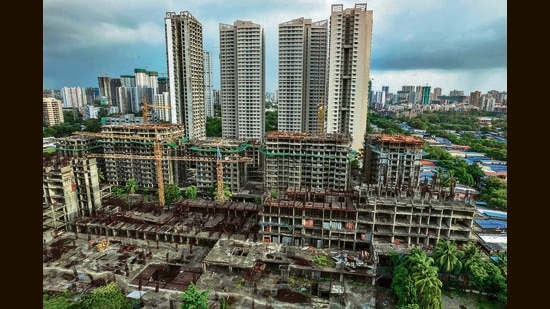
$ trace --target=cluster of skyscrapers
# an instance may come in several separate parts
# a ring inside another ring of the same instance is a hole
[[[373,14],[366,4],[357,4],[352,8],[345,9],[340,3],[331,7],[330,20],[315,21],[305,18],[298,18],[279,24],[278,95],[279,116],[278,125],[280,131],[318,133],[322,132],[351,134],[353,149],[361,149],[366,125]],[[232,24],[219,24],[220,89],[219,96],[222,121],[222,137],[262,141],[265,133],[265,40],[263,26],[250,21],[237,20]],[[184,124],[186,137],[193,139],[204,139],[206,118],[213,115],[211,69],[211,54],[203,50],[203,26],[189,11],[179,13],[167,12],[165,18],[166,47],[168,76],[168,100],[163,103],[172,107],[169,122]]]

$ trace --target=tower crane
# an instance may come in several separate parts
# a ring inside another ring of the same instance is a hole
[[[143,120],[144,124],[150,123],[149,122],[149,107],[153,108],[170,109],[171,109],[171,106],[147,104],[146,97],[147,96],[143,95],[143,103],[141,104],[142,108],[143,116]]]
[[[324,123],[325,113],[323,101],[323,97],[321,97],[321,101],[318,108],[318,130],[321,135],[324,131]]]
[[[226,201],[223,191],[223,163],[233,163],[240,162],[249,163],[253,161],[252,158],[237,156],[233,158],[222,158],[218,145],[216,158],[208,157],[184,156],[164,156],[161,147],[161,142],[174,142],[173,138],[167,137],[161,137],[157,130],[157,126],[155,126],[155,137],[149,137],[124,134],[88,132],[80,131],[73,132],[73,135],[77,135],[94,137],[112,139],[125,139],[147,141],[153,142],[154,149],[153,156],[148,155],[126,154],[113,154],[97,153],[87,154],[88,157],[93,158],[99,157],[103,158],[120,159],[152,160],[156,162],[156,171],[158,186],[157,184],[160,206],[165,206],[164,191],[164,182],[162,170],[162,160],[176,160],[194,162],[216,162],[217,166],[217,195],[216,199],[219,201]]]

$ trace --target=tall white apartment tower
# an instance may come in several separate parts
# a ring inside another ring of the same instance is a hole
[[[214,117],[214,113],[213,90],[212,67],[212,55],[210,51],[205,50],[203,58],[204,60],[204,83],[205,113],[206,117]]]
[[[248,21],[237,20],[231,25],[221,23],[219,27],[220,35],[220,99],[222,118],[222,137],[242,139],[262,140],[265,132],[265,80],[264,31],[262,26]]]
[[[332,4],[330,20],[329,64],[326,119],[326,133],[341,133],[350,134],[352,138],[352,150],[358,150],[363,148],[364,135],[366,131],[368,100],[368,89],[370,70],[373,17],[373,10],[367,10],[367,3],[361,3],[352,8],[344,9],[342,4]]]
[[[278,87],[278,130],[284,131],[309,132],[313,133],[322,131],[319,120],[319,105],[324,104],[327,61],[328,20],[314,22],[310,19],[299,18],[279,24]]]
[[[201,23],[187,11],[182,11],[179,15],[173,12],[167,12],[165,18],[165,29],[168,77],[169,87],[169,97],[171,108],[171,123],[184,124],[185,136],[191,139],[202,139],[206,137],[206,123],[205,110],[204,87],[203,44],[203,33]]]
[[[61,94],[63,101],[63,108],[74,108],[83,109],[86,105],[86,98],[85,89],[81,87],[62,87],[61,90]]]

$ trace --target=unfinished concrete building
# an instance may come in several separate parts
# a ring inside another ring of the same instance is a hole
[[[413,192],[413,196],[380,196],[375,189],[367,190],[339,191],[289,188],[277,197],[266,197],[260,216],[260,234],[264,242],[272,242],[298,246],[313,246],[319,248],[335,248],[349,250],[368,250],[371,244],[395,244],[435,246],[439,239],[453,240],[460,244],[470,241],[473,225],[473,219],[476,211],[474,206],[461,200],[450,200],[423,196],[420,192]]]
[[[242,191],[248,181],[249,167],[256,171],[258,164],[254,163],[253,158],[246,156],[251,153],[249,150],[253,145],[242,140],[214,138],[216,139],[196,140],[191,141],[186,145],[185,154],[189,159],[185,161],[186,171],[185,185],[196,185],[198,193],[205,197],[210,195],[210,191],[217,186],[217,182],[221,180],[232,192],[238,192]]]
[[[289,187],[298,188],[309,188],[337,190],[350,190],[351,160],[358,154],[351,150],[351,139],[349,135],[341,134],[319,134],[296,132],[286,132],[276,131],[265,134],[265,144],[260,150],[264,157],[264,189],[268,192],[274,191],[283,192]]]
[[[103,155],[105,162],[105,180],[112,185],[124,185],[130,179],[134,179],[140,188],[151,188],[154,192],[158,187],[156,164],[161,164],[164,183],[171,183],[180,185],[183,177],[183,166],[175,160],[170,160],[169,156],[179,156],[179,146],[186,142],[183,126],[178,124],[142,124],[140,125],[116,125],[102,126],[100,135],[96,135],[97,140],[103,147]]]
[[[183,133],[183,126],[176,124],[124,124],[122,125],[103,125],[101,133],[77,132],[72,136],[60,140],[59,154],[74,157],[95,157],[106,181],[112,186],[124,186],[129,179],[134,179],[140,189],[150,188],[155,192],[158,188],[158,171],[156,165],[160,162],[161,166],[163,182],[184,187],[195,184],[200,197],[209,197],[212,189],[220,180],[234,192],[241,192],[244,188],[250,176],[258,182],[262,179],[261,167],[262,163],[259,152],[260,143],[256,141],[221,139],[188,140]],[[220,173],[218,159],[223,169]]]
[[[419,178],[424,140],[418,137],[402,135],[376,134],[367,134],[365,137],[365,143],[364,166],[366,177],[366,183],[372,186],[376,186],[381,190],[401,190],[405,191],[409,188],[417,188],[419,184]]]
[[[262,238],[264,242],[282,243],[287,245],[304,246],[312,246],[318,248],[336,248],[350,250],[367,250],[371,239],[365,238],[365,230],[361,231],[357,226],[358,218],[358,195],[352,191],[305,188],[289,188],[276,197],[269,196],[264,200],[260,222]]]
[[[57,144],[56,148],[58,156],[63,157],[85,157],[90,154],[102,153],[102,147],[97,141],[95,137],[72,135],[71,136],[59,138],[56,139]],[[97,160],[98,164],[102,161],[99,157]]]
[[[169,209],[157,207],[154,203],[141,203],[133,205],[131,211],[126,204],[117,199],[109,199],[104,202],[104,207],[95,215],[75,220],[71,224],[71,231],[81,234],[150,241],[211,246],[220,238],[231,238],[257,240],[259,205],[247,203],[224,202],[222,203],[213,201],[184,199],[178,201]]]
[[[60,157],[53,155],[43,157],[43,234],[45,240],[51,239],[68,230],[68,225],[75,221],[80,217],[93,215],[101,206],[101,195],[99,182],[97,174],[98,171],[95,159]]]

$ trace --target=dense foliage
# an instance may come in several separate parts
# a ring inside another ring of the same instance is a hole
[[[497,177],[493,176],[489,176],[484,182],[484,184],[478,196],[478,200],[486,202],[489,207],[495,208],[503,210],[507,210],[507,183]]]
[[[127,299],[125,295],[115,282],[112,282],[95,289],[91,292],[85,293],[78,297],[74,297],[78,294],[71,292],[43,293],[43,308],[48,309],[129,309],[133,308],[139,301]]]
[[[172,203],[177,200],[182,198],[183,196],[181,189],[175,184],[166,184],[164,187],[164,195],[165,203],[169,204]]]
[[[208,309],[208,302],[207,297],[210,292],[210,290],[199,291],[196,286],[191,282],[186,291],[181,294],[182,304],[180,309]]]
[[[414,308],[437,309],[443,309],[442,293],[441,292],[442,283],[438,278],[438,269],[434,264],[434,259],[428,256],[424,251],[417,247],[414,247],[409,255],[402,256],[398,255],[394,255],[393,260],[395,265],[391,287],[392,291],[397,296],[397,308]]]
[[[276,131],[278,130],[278,112],[276,111],[268,111],[266,112],[265,121],[265,132]]]
[[[445,240],[439,240],[432,252],[431,256],[417,247],[413,248],[409,255],[393,254],[393,275],[391,287],[393,293],[397,299],[397,308],[401,309],[408,308],[443,308],[441,297],[442,289],[452,287],[459,290],[473,289],[478,293],[498,301],[505,306],[507,302],[506,258],[504,254],[497,265],[490,259],[483,257],[475,243],[470,242],[459,248],[453,241]]]
[[[213,117],[209,117],[207,118],[206,127],[206,136],[209,137],[221,137],[222,135],[222,125],[221,118]]]

